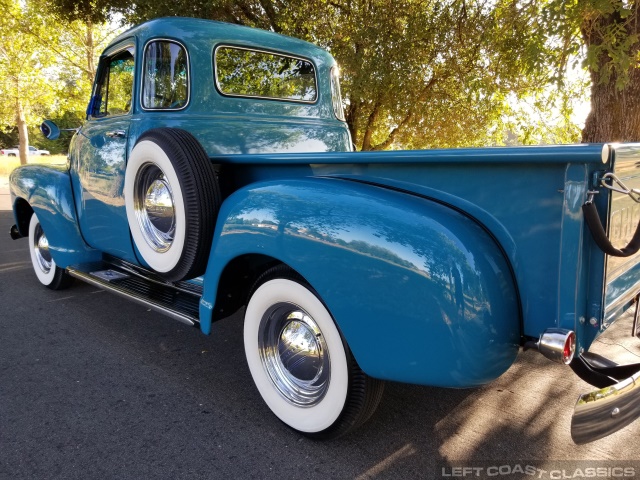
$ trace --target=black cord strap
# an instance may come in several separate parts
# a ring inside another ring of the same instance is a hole
[[[592,202],[587,202],[582,207],[585,220],[595,242],[602,251],[609,255],[619,257],[626,257],[636,254],[640,249],[640,222],[629,244],[621,249],[618,249],[613,246],[606,234],[594,203]]]

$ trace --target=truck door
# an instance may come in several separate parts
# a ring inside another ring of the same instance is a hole
[[[99,65],[97,77],[88,111],[88,119],[80,131],[71,152],[72,172],[71,172],[80,227],[86,243],[102,251],[136,262],[129,233],[123,193],[129,131],[132,112],[132,102],[135,86],[135,50],[133,42],[129,41],[115,46],[104,54]]]

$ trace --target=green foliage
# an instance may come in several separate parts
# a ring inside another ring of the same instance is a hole
[[[30,13],[17,2],[12,0],[0,0],[0,7],[4,13],[0,17],[0,73],[0,124],[15,125],[16,103],[21,100],[24,108],[30,112],[44,102],[49,101],[53,91],[47,86],[47,79],[43,72],[49,72],[53,65],[55,60],[49,51],[38,48],[40,44],[31,36],[25,35],[21,32],[29,22]],[[41,24],[33,27],[40,28]]]
[[[581,51],[585,66],[589,71],[591,79],[591,110],[582,133],[582,142],[618,141],[640,141],[640,3],[636,0],[551,0],[545,3],[544,13],[547,27],[545,34],[550,38],[554,38],[558,45],[551,62],[565,59]]]
[[[362,149],[451,147],[519,143],[549,143],[577,141],[579,134],[573,110],[589,85],[573,73],[582,66],[590,72],[593,85],[613,85],[618,92],[630,92],[624,101],[616,99],[603,110],[629,112],[629,96],[634,97],[634,75],[640,60],[640,37],[637,0],[496,0],[489,2],[482,0],[274,0],[136,0],[126,4],[119,0],[48,0],[51,9],[65,21],[85,25],[121,15],[129,24],[176,13],[258,27],[305,39],[325,47],[336,57],[341,67],[346,116],[355,144]],[[242,78],[231,74],[225,79],[239,91],[268,91],[275,87],[277,95],[289,95],[292,88],[308,88],[288,82],[262,84],[265,78]],[[72,68],[67,73],[69,90],[63,98],[74,98],[74,91],[85,92],[94,69]],[[608,93],[595,89],[591,92],[597,104]],[[83,65],[83,59],[67,57],[68,65]],[[618,115],[600,121],[614,123]],[[75,51],[64,46],[57,53]],[[640,116],[633,107],[627,115]]]
[[[17,136],[20,115],[27,127],[23,131],[28,143],[49,150],[53,153],[67,152],[70,135],[63,135],[61,139],[49,144],[39,132],[38,126],[44,118],[54,119],[63,128],[77,128],[82,123],[95,72],[95,62],[100,50],[115,33],[113,27],[88,24],[78,21],[66,23],[62,29],[60,19],[56,17],[41,3],[12,0],[0,0],[0,6],[4,13],[0,20],[0,123],[5,134],[0,138],[0,142],[6,146],[15,145],[23,141]]]
[[[633,68],[638,68],[640,40],[639,10],[640,6],[637,1],[605,0],[553,0],[546,4],[543,13],[547,27],[545,34],[559,42],[558,54],[565,56],[573,54],[585,48],[585,65],[596,74],[597,82],[606,83],[613,81],[618,90],[624,89],[630,80],[629,74]]]
[[[263,2],[254,0],[172,1],[138,0],[122,11],[127,21],[134,23],[179,11],[183,14],[258,27],[308,40],[327,48],[340,63],[347,119],[355,144],[362,149],[450,147],[500,144],[504,142],[505,115],[511,115],[510,102],[541,94],[551,80],[562,76],[550,62],[555,46],[547,40],[542,14],[546,3],[499,0],[495,2],[447,0],[443,2],[434,0],[324,0]]]
[[[58,18],[68,24],[79,21],[88,24],[102,24],[109,23],[113,19],[111,13],[114,7],[126,10],[127,2],[120,0],[59,0],[51,1],[45,0],[44,5]]]

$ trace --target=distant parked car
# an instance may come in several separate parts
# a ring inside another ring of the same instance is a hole
[[[33,146],[28,146],[28,155],[36,155],[34,156],[43,155],[50,155],[50,152],[47,150],[40,150]],[[4,149],[0,150],[0,155],[13,156],[19,156],[19,146],[15,146],[10,149]]]

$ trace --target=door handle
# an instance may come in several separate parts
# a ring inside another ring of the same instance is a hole
[[[126,132],[123,130],[115,130],[117,131],[113,131],[107,132],[105,134],[106,136],[112,138],[126,138]]]

